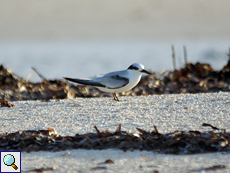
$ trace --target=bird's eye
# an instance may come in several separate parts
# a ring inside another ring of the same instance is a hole
[[[131,69],[138,70],[138,67],[136,67],[131,65],[128,69]]]

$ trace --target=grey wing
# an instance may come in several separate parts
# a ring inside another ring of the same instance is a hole
[[[89,80],[76,79],[64,77],[65,79],[70,81],[73,82],[81,84],[94,86],[99,87],[106,87],[98,82],[96,82]]]
[[[129,79],[125,77],[121,76],[123,75],[119,75],[116,73],[109,73],[104,76],[99,78],[95,78],[93,81],[97,82],[97,81],[101,84],[105,86],[107,88],[113,89],[117,89],[122,87],[128,84],[129,83]]]

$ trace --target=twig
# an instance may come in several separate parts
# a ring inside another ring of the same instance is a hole
[[[173,66],[174,70],[176,70],[176,66],[175,55],[175,48],[173,44],[172,47],[172,52]]]
[[[187,60],[187,50],[186,46],[183,46],[184,53],[184,57],[185,65],[186,66],[188,61]]]
[[[167,74],[168,71],[167,70],[163,70],[159,72],[152,75],[154,79],[159,79],[163,80],[163,79]]]
[[[230,46],[229,48],[229,55],[228,53],[229,60],[230,62]]]
[[[26,81],[29,82],[29,79],[36,74],[35,72],[34,73],[30,73],[28,76],[27,74]]]
[[[49,81],[37,71],[35,67],[31,67],[38,75],[42,80],[47,81]]]
[[[120,123],[116,131],[117,132],[121,131],[121,125]]]

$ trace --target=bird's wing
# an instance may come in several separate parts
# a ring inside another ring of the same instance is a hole
[[[115,72],[109,73],[105,75],[102,77],[96,78],[91,80],[97,82],[103,85],[107,88],[112,89],[117,89],[122,87],[128,84],[129,83],[129,79],[123,76],[126,74],[126,71],[118,71],[120,72]]]
[[[106,86],[96,81],[88,80],[77,79],[75,78],[76,79],[64,77],[65,79],[70,81],[73,82],[81,84],[94,86],[97,87],[104,87]]]

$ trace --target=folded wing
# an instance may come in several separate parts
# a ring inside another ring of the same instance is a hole
[[[116,71],[118,72],[113,72],[106,74],[102,77],[95,78],[90,80],[75,79],[66,77],[64,77],[65,79],[73,82],[81,84],[94,86],[97,87],[102,87],[112,89],[117,89],[125,86],[129,83],[129,79],[125,77],[123,77],[127,75],[127,72],[125,71]]]
[[[105,76],[98,78],[93,79],[92,81],[98,82],[103,85],[107,88],[112,89],[117,89],[123,87],[129,83],[129,79],[121,76],[119,75],[105,75]]]
[[[104,87],[106,86],[98,82],[90,80],[86,80],[78,79],[74,78],[76,79],[64,77],[65,79],[70,81],[73,82],[81,84],[94,86],[97,87]]]

